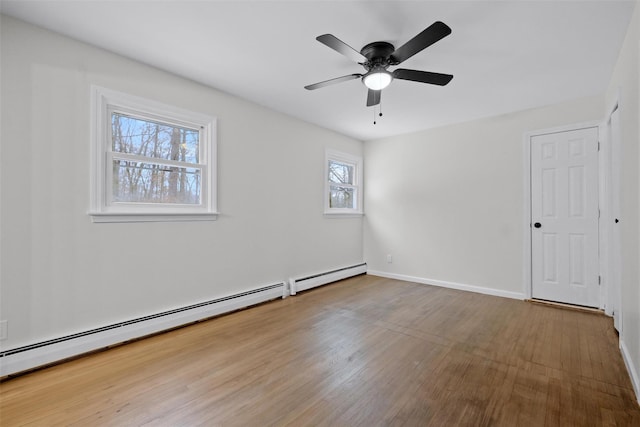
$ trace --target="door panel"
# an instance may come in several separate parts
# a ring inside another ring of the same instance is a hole
[[[543,235],[543,265],[542,267],[544,272],[543,279],[545,283],[550,283],[557,284],[558,280],[557,255],[557,233],[544,233]]]
[[[598,210],[598,131],[596,127],[536,136],[531,137],[531,163],[532,273],[532,297],[541,299],[594,307],[599,307]]]
[[[585,196],[586,189],[584,188],[585,180],[584,176],[585,172],[585,168],[582,166],[569,167],[569,189],[568,187],[569,216],[576,218],[584,218],[585,214],[584,210]]]

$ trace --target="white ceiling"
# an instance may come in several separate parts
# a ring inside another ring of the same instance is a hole
[[[362,140],[367,140],[531,108],[602,93],[606,88],[635,4],[631,1],[450,1],[109,1],[20,1],[2,0],[0,10],[4,13],[191,79],[279,111]],[[403,63],[401,67],[454,74],[453,82],[443,87],[397,80],[382,92],[382,109],[384,116],[373,126],[373,109],[365,107],[366,89],[360,81],[355,80],[312,91],[304,90],[303,86],[343,75],[363,72],[362,67],[316,41],[315,36],[330,33],[357,49],[372,41],[387,41],[399,47],[438,19],[452,27],[452,34]]]

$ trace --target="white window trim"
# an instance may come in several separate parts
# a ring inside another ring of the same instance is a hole
[[[162,221],[209,221],[217,219],[216,184],[216,118],[207,115],[189,111],[154,101],[92,85],[91,90],[91,150],[90,209],[88,213],[94,222],[139,222]],[[113,109],[118,111],[129,112],[136,116],[193,128],[200,129],[201,139],[201,156],[202,186],[203,204],[198,206],[161,204],[125,203],[111,204],[107,162],[115,153],[111,153],[111,143],[109,139],[111,122],[109,118]]]
[[[363,164],[362,157],[334,150],[328,149],[325,151],[324,174],[324,215],[328,217],[359,217],[363,215]],[[329,208],[329,201],[330,184],[329,179],[329,160],[353,164],[355,165],[354,183],[351,187],[356,188],[356,209],[334,208]]]

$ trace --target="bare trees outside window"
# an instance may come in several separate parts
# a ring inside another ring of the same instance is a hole
[[[339,184],[347,184],[350,186],[354,184],[354,165],[344,163],[332,160],[330,160],[328,165],[329,171],[329,180],[332,184],[330,185],[329,206],[331,208],[342,208],[353,209],[355,200],[354,197],[354,188],[341,185]]]
[[[362,161],[361,157],[331,150],[327,150],[326,155],[326,167],[325,171],[326,175],[325,188],[325,214],[362,214]]]
[[[187,166],[199,163],[199,131],[192,129],[130,117],[119,113],[112,113],[112,152],[135,156],[135,158],[114,156],[113,165],[112,201],[119,202],[200,204],[201,188],[201,174],[199,169]]]

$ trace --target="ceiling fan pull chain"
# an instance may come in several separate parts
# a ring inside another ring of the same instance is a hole
[[[376,125],[376,109],[375,105],[373,111],[374,119],[373,124]]]

